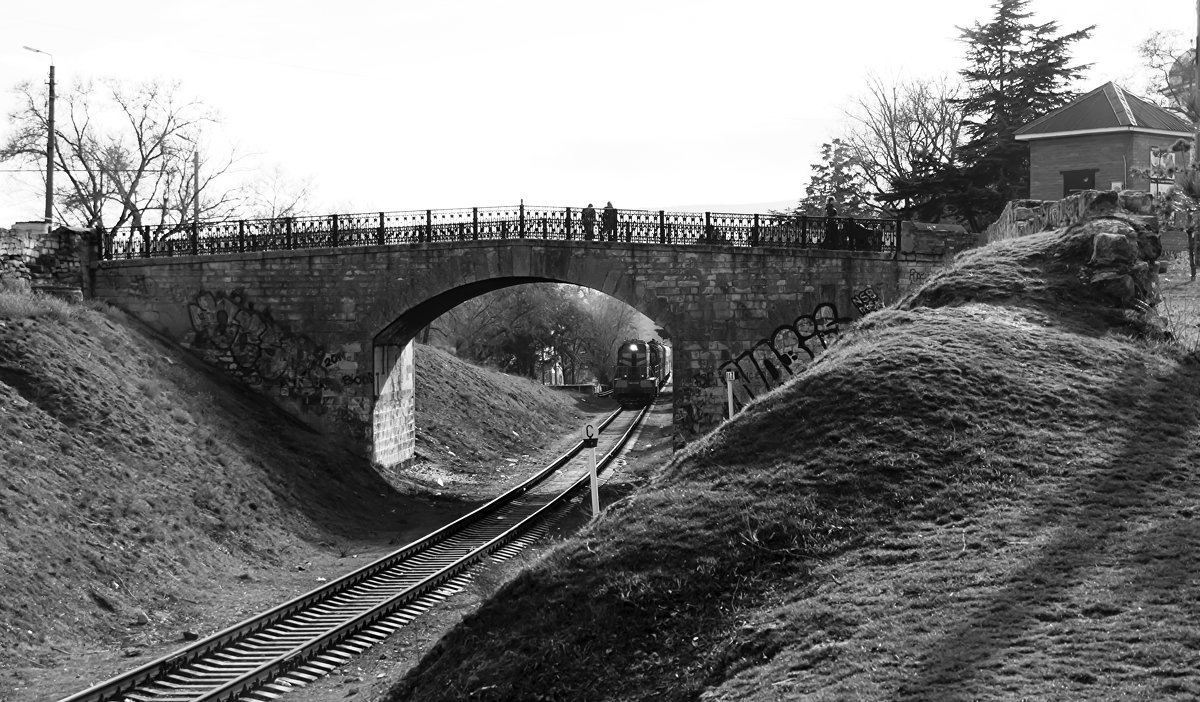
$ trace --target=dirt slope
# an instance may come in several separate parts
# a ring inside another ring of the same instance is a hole
[[[897,307],[873,314],[798,379],[762,399],[659,471],[651,483],[521,575],[444,639],[389,696],[388,700],[845,700],[1194,699],[1200,696],[1200,525],[1200,365],[1190,351],[1169,343],[1134,339],[1129,332],[1157,328],[1157,320],[1119,308],[1089,287],[1090,232],[1077,228],[1003,243],[969,254]],[[1125,221],[1120,235],[1146,234],[1139,222]]]
[[[41,700],[64,696],[178,646],[185,631],[206,635],[307,590],[452,518],[555,451],[561,433],[575,434],[581,415],[600,409],[529,381],[479,369],[431,348],[418,348],[419,446],[424,458],[409,470],[379,476],[366,461],[330,437],[319,435],[141,330],[118,314],[0,290],[0,700]],[[468,400],[473,424],[490,439],[484,449],[473,448],[462,429]]]

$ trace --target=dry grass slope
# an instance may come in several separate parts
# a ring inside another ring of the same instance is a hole
[[[177,348],[154,338],[115,310],[80,306],[11,289],[0,290],[0,700],[40,700],[67,694],[175,648],[186,629],[206,635],[317,586],[320,582],[364,563],[353,559],[410,541],[471,508],[473,499],[494,494],[499,484],[512,484],[523,465],[506,462],[499,472],[486,462],[508,455],[527,455],[532,466],[544,445],[577,428],[582,402],[529,381],[486,371],[430,348],[418,348],[419,444],[427,458],[408,470],[380,476],[363,457],[329,437],[314,433],[255,394],[236,387]],[[473,423],[491,439],[484,448],[472,447],[461,434],[464,387],[472,389]],[[464,489],[439,498],[441,476]]]
[[[653,481],[517,579],[449,635],[391,694],[393,700],[495,700],[1194,699],[1200,695],[1199,527],[1200,365],[1173,345],[1140,341],[1126,333],[1137,322],[1086,292],[1079,272],[1090,251],[1076,230],[1035,236],[973,252],[896,307],[874,314],[795,381],[751,405],[737,418],[677,456]]]

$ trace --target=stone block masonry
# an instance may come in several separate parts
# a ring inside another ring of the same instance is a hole
[[[10,229],[0,229],[0,281],[60,295],[73,299],[81,299],[88,279],[87,270],[90,260],[90,231],[64,227],[52,228],[44,222],[18,222]]]
[[[389,467],[403,464],[414,457],[416,440],[415,413],[415,382],[413,346],[411,341],[401,349],[391,346],[380,346],[375,349],[375,369],[380,387],[373,411],[373,462]]]

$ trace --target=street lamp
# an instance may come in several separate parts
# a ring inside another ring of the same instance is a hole
[[[55,134],[54,127],[55,81],[55,69],[53,55],[48,52],[28,46],[23,46],[23,48],[32,52],[45,54],[50,57],[48,112],[48,129],[46,153],[46,182],[45,209],[44,218],[48,225],[53,222],[53,185]]]

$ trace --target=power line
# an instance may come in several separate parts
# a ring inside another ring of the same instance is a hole
[[[0,172],[11,173],[45,173],[40,169],[0,169]],[[258,172],[256,169],[223,170],[221,174],[249,173]],[[124,172],[139,172],[138,169],[104,169],[96,172],[101,173]],[[159,173],[178,172],[178,169],[147,169],[140,172],[146,173]],[[54,172],[74,172],[81,173],[92,172],[85,169],[66,169],[56,168]]]
[[[0,169],[0,172],[17,173],[45,173],[40,169]],[[79,172],[83,173],[92,172],[85,169],[66,169],[56,168],[55,172]],[[139,172],[138,169],[106,169],[98,172]],[[146,173],[157,173],[172,172],[164,169],[155,169],[153,170],[145,170],[140,172]]]

